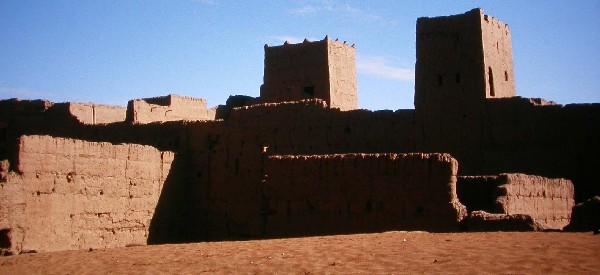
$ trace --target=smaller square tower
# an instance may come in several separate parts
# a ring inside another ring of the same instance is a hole
[[[332,108],[338,108],[342,110],[358,109],[355,57],[355,48],[344,43],[333,41],[326,36],[324,40],[311,42],[305,39],[302,43],[290,44],[286,41],[285,45],[271,47],[265,45],[264,83],[261,87],[260,98],[261,102],[272,102],[295,101],[314,98],[322,99]]]

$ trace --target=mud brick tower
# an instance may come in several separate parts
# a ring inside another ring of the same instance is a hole
[[[480,104],[485,98],[492,98],[511,97],[515,96],[515,88],[511,40],[509,26],[488,15],[484,15],[482,9],[474,9],[464,14],[431,18],[419,18],[417,22],[417,52],[415,94],[415,106],[417,110],[424,108],[427,109],[439,105],[446,107],[457,107],[470,102]],[[449,104],[459,104],[454,106],[446,106]]]
[[[320,41],[310,42],[306,40],[302,43],[290,45],[287,41],[284,45],[271,47],[265,45],[264,83],[261,87],[260,96],[262,102],[272,102],[295,101],[305,99],[318,98],[326,101],[330,107],[345,110],[358,109],[358,103],[355,58],[355,48],[344,43],[333,41],[327,37]]]
[[[415,107],[417,120],[421,122],[424,142],[432,138],[439,138],[443,136],[450,139],[463,140],[481,136],[482,119],[485,115],[485,105],[488,99],[515,97],[515,87],[511,39],[509,26],[488,15],[484,15],[482,9],[474,9],[463,14],[430,18],[418,18],[417,23],[416,52]]]

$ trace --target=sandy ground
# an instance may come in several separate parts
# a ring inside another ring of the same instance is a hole
[[[443,273],[480,274],[484,273],[501,274],[539,274],[544,273],[573,274],[600,274],[600,236],[588,233],[474,233],[435,234],[420,232],[389,232],[377,234],[365,234],[250,241],[201,243],[174,245],[143,246],[87,251],[71,251],[0,257],[0,274],[21,274],[42,273],[46,274],[133,273],[175,273],[179,274],[202,273],[245,274],[322,274],[333,273],[356,274]]]

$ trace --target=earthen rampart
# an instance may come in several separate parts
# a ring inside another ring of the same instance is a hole
[[[14,172],[8,174],[0,184],[0,227],[10,234],[11,250],[17,253],[23,251],[49,251],[112,247],[146,243],[151,220],[175,156],[173,152],[160,151],[152,147],[132,144],[124,145],[117,145],[43,136],[22,136],[20,139],[18,163],[11,163]]]

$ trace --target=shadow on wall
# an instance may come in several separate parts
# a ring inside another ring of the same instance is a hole
[[[189,156],[183,153],[176,153],[167,177],[163,184],[160,196],[155,209],[154,214],[150,223],[147,244],[181,243],[199,241],[203,235],[200,220],[202,218],[201,212],[197,212],[194,206],[193,185],[189,173]]]

